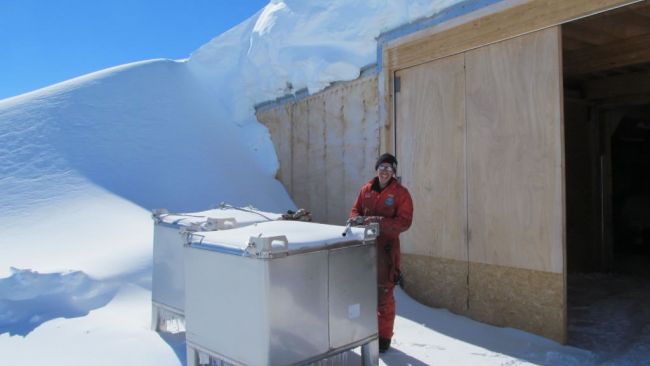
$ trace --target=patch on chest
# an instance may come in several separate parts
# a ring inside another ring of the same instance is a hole
[[[369,193],[365,193],[365,198],[371,198],[372,196],[372,194],[368,192]]]
[[[394,196],[389,194],[385,201],[385,205],[388,206],[392,206],[394,203]]]

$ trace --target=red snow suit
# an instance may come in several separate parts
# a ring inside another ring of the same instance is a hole
[[[380,191],[378,178],[375,177],[363,186],[350,212],[350,218],[360,216],[377,216],[380,224],[379,236],[376,241],[377,259],[378,309],[378,327],[379,337],[388,339],[392,338],[395,313],[395,302],[393,294],[393,290],[400,271],[400,247],[399,234],[411,226],[413,211],[412,199],[407,189],[400,184],[396,179],[392,178],[384,189]]]

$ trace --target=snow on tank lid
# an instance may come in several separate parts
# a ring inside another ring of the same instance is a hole
[[[345,226],[330,225],[296,221],[273,221],[259,223],[230,230],[205,232],[198,232],[193,235],[192,244],[197,244],[245,251],[251,241],[251,238],[273,238],[273,246],[285,244],[288,251],[308,249],[315,249],[341,243],[356,241],[363,241],[366,237],[366,227],[353,227],[343,236]],[[285,240],[281,237],[286,238],[286,243],[280,243]]]
[[[275,220],[281,218],[281,214],[274,213],[258,210],[252,207],[238,207],[222,204],[218,208],[191,213],[169,213],[165,211],[154,211],[153,217],[163,223],[185,227],[189,227],[193,225],[206,223],[209,219],[225,221],[223,227],[218,229],[229,229],[261,222]]]

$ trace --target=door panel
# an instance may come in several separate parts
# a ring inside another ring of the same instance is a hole
[[[412,227],[401,236],[403,257],[402,268],[405,275],[406,290],[420,301],[432,306],[445,307],[456,312],[464,312],[467,304],[467,265],[465,167],[465,94],[464,57],[462,54],[396,72],[396,76],[400,78],[400,90],[397,94],[396,105],[397,118],[396,153],[399,162],[398,171],[404,185],[409,189],[414,201],[414,215]]]
[[[397,71],[394,76],[399,79],[400,91],[395,93],[395,111],[396,151],[403,183],[413,195],[415,209],[412,229],[403,234],[403,268],[406,276],[406,290],[417,299],[429,305],[442,306],[484,322],[527,330],[563,342],[566,338],[566,295],[564,229],[564,183],[561,49],[559,27],[554,27],[483,47],[453,56]]]
[[[563,156],[562,152],[561,69],[558,28],[552,28],[467,52],[467,92],[469,223],[472,235],[469,261],[557,273],[563,272]]]
[[[464,55],[458,55],[396,72],[396,76],[400,78],[401,89],[397,96],[397,141],[398,173],[402,178],[402,183],[409,189],[414,201],[414,216],[412,228],[403,234],[402,251],[409,253],[467,261],[467,252],[465,236],[466,226],[465,171],[465,98]]]
[[[566,292],[564,268],[564,230],[562,98],[562,70],[559,28],[555,27],[466,52],[468,171],[468,213],[470,233],[469,252],[469,314],[476,319],[497,325],[516,327],[562,341],[566,338]]]

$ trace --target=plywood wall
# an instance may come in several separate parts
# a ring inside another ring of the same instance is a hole
[[[559,27],[555,27],[466,52],[467,76],[467,96],[469,225],[471,230],[470,261],[475,262],[557,273],[564,271],[564,246],[563,155],[561,64]]]
[[[465,71],[464,56],[461,54],[400,71],[395,75],[400,78],[402,87],[400,92],[396,94],[397,104],[396,110],[398,123],[396,145],[399,162],[399,173],[402,177],[402,183],[409,189],[414,201],[414,220],[412,229],[403,234],[402,252],[433,256],[442,258],[467,261],[466,227],[465,150]]]
[[[268,127],[280,162],[280,168],[277,174],[278,179],[284,184],[297,206],[310,210],[315,221],[334,224],[343,224],[361,186],[374,175],[374,163],[379,154],[379,108],[376,76],[371,76],[333,86],[324,91],[297,101],[291,101],[261,108],[257,111],[257,119]]]

